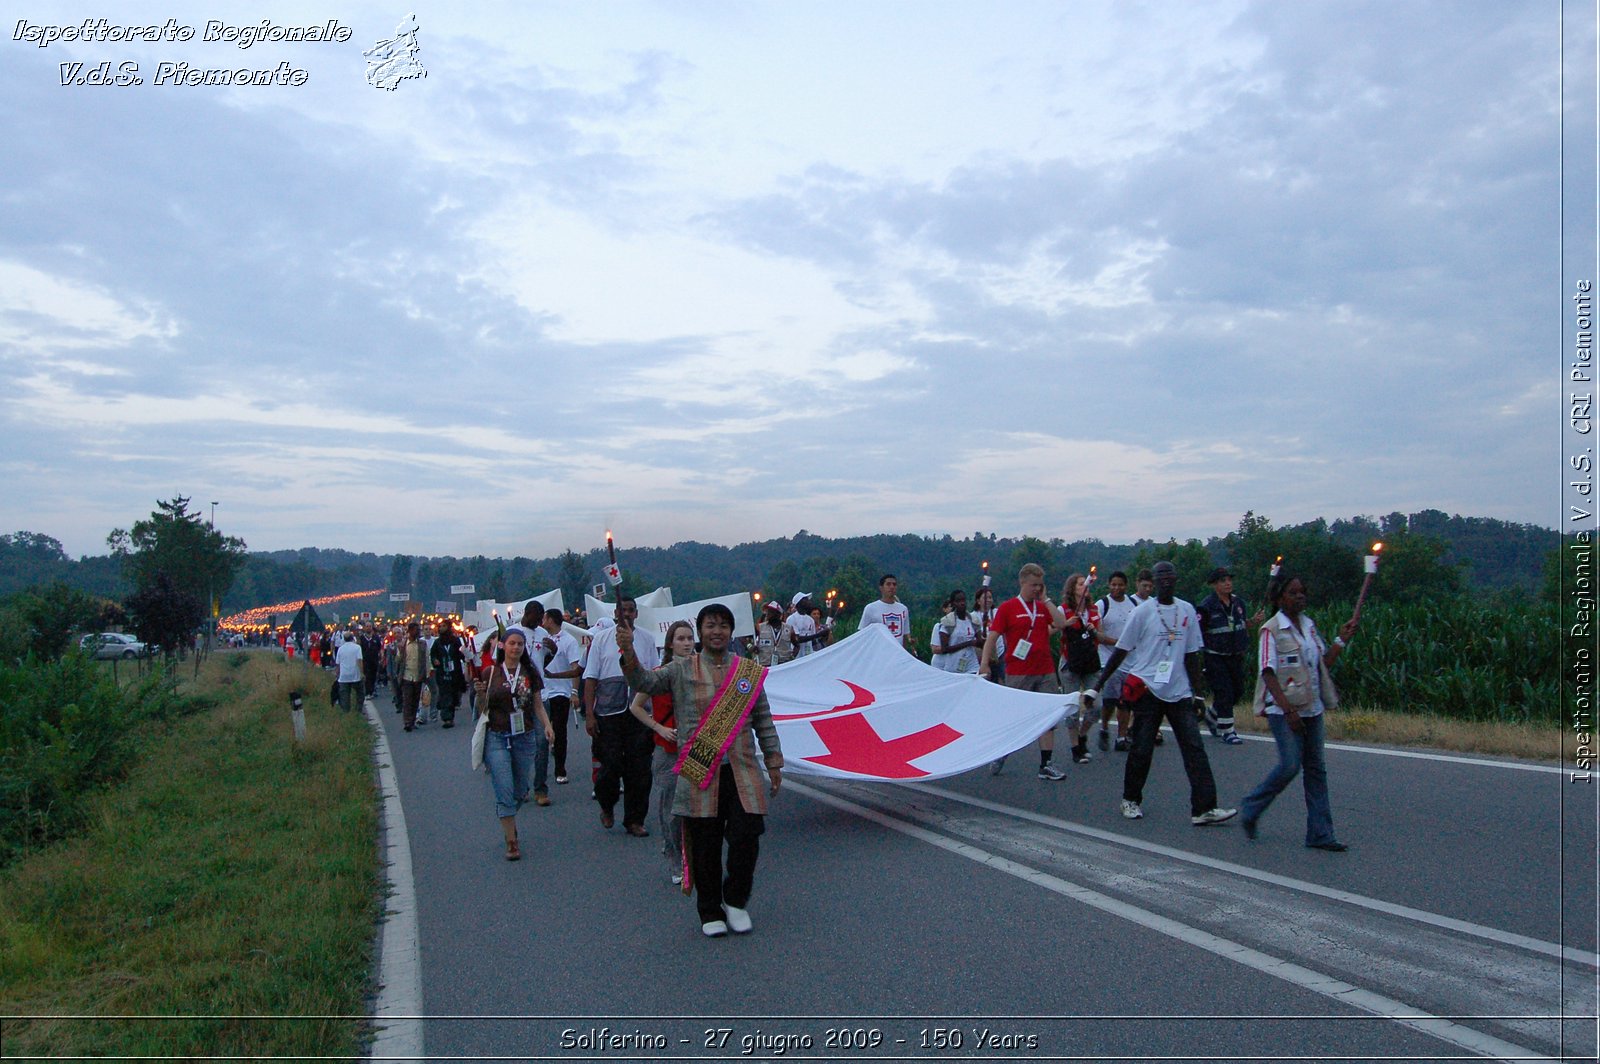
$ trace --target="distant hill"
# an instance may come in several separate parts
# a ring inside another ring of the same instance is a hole
[[[688,541],[665,548],[620,549],[618,556],[630,589],[669,585],[680,602],[744,589],[785,596],[801,589],[821,596],[832,587],[848,602],[863,604],[873,596],[878,575],[892,570],[919,600],[977,584],[981,563],[987,559],[1001,592],[1010,591],[1018,558],[1033,558],[1045,565],[1053,581],[1097,563],[1103,576],[1158,545],[1150,540],[1120,545],[1093,540],[1006,538],[979,532],[965,538],[886,534],[829,539],[802,530],[792,537],[725,546]],[[407,591],[428,605],[448,598],[451,584],[474,583],[479,597],[513,600],[560,585],[571,602],[600,580],[605,558],[601,549],[541,559],[388,555],[312,547],[252,554],[224,600],[225,610],[378,587]],[[1545,556],[1559,544],[1558,532],[1541,527],[1427,510],[1408,515],[1362,516],[1300,526],[1324,531],[1336,542],[1358,549],[1396,529],[1436,538],[1448,546],[1443,561],[1462,566],[1467,586],[1481,590],[1519,589],[1533,594],[1539,588]],[[34,532],[0,536],[0,596],[55,579],[110,598],[127,594],[116,558],[107,555],[70,559],[55,539]],[[1216,561],[1227,561],[1226,547],[1220,534],[1203,544]]]

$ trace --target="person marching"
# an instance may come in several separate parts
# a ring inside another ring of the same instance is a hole
[[[685,847],[688,857],[684,890],[695,894],[702,933],[708,937],[747,933],[753,929],[748,909],[769,796],[778,794],[784,760],[763,685],[768,670],[754,660],[729,653],[735,621],[730,609],[714,602],[700,610],[696,620],[702,649],[651,672],[643,669],[634,653],[632,624],[620,621],[616,634],[623,676],[641,692],[672,694],[679,751],[673,812],[684,818]],[[765,782],[754,752],[759,744],[767,772]],[[727,846],[726,877],[723,862],[724,841]]]
[[[1019,570],[1019,595],[1001,604],[991,621],[980,658],[979,675],[988,678],[998,641],[1002,640],[1009,649],[1005,666],[1005,686],[1014,689],[1059,695],[1061,689],[1050,645],[1050,634],[1065,627],[1065,615],[1045,594],[1045,575],[1042,566],[1029,562]],[[1053,763],[1054,725],[1038,738],[1040,757],[1039,780],[1060,781],[1066,777]],[[999,775],[1005,761],[1004,757],[993,763],[992,774]]]
[[[1282,792],[1303,769],[1307,815],[1305,846],[1339,853],[1348,849],[1334,834],[1324,752],[1324,713],[1337,707],[1339,699],[1328,667],[1340,658],[1358,626],[1355,616],[1342,624],[1332,646],[1324,643],[1313,620],[1303,612],[1307,601],[1306,583],[1300,576],[1284,572],[1269,585],[1268,600],[1279,610],[1260,630],[1260,678],[1254,704],[1256,715],[1266,717],[1276,744],[1279,764],[1242,801],[1241,825],[1249,838],[1256,839],[1258,820],[1276,796]]]
[[[672,813],[676,798],[676,765],[678,749],[673,697],[670,693],[651,695],[641,691],[630,704],[630,712],[656,735],[652,766],[652,790],[657,808],[657,821],[663,837],[663,853],[667,860],[670,880],[674,885],[682,884],[684,871],[681,820]],[[687,620],[671,622],[664,636],[663,667],[674,659],[690,657],[695,651],[694,627]]]
[[[1121,814],[1128,819],[1143,818],[1142,797],[1153,755],[1154,739],[1164,717],[1172,726],[1191,788],[1191,824],[1206,827],[1235,817],[1237,810],[1218,807],[1215,782],[1199,734],[1192,693],[1199,675],[1202,640],[1197,616],[1191,603],[1174,597],[1178,571],[1169,561],[1153,566],[1156,597],[1141,604],[1129,619],[1108,662],[1103,666],[1094,686],[1081,696],[1092,708],[1100,690],[1126,659],[1127,666],[1122,691],[1123,701],[1130,701],[1133,720],[1132,745],[1125,768]]]
[[[1242,745],[1243,740],[1235,731],[1234,708],[1243,690],[1243,655],[1249,640],[1249,626],[1244,598],[1233,593],[1233,574],[1225,567],[1215,567],[1206,578],[1213,591],[1195,607],[1200,619],[1204,644],[1204,673],[1212,694],[1212,704],[1204,713],[1209,732],[1228,745]],[[1252,620],[1258,626],[1264,617],[1258,616]]]
[[[489,770],[496,808],[506,845],[506,860],[517,861],[521,856],[515,818],[518,807],[528,799],[535,751],[535,727],[540,729],[547,743],[553,734],[540,694],[542,680],[527,653],[525,636],[519,628],[507,631],[493,666],[475,679],[479,709],[488,716],[483,759]]]

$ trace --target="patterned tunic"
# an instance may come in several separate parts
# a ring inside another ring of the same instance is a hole
[[[726,655],[718,662],[703,653],[675,659],[653,672],[624,668],[629,685],[651,694],[672,693],[680,749],[690,742],[733,659]],[[740,802],[746,813],[766,814],[769,786],[754,753],[758,742],[767,766],[781,769],[783,761],[777,733],[764,690],[752,707],[745,725],[722,762],[731,766]],[[679,776],[672,814],[690,817],[711,817],[717,814],[721,765],[706,790]]]

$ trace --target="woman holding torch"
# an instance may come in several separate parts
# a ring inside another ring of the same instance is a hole
[[[1331,646],[1324,643],[1313,620],[1304,613],[1308,592],[1303,577],[1281,569],[1267,587],[1268,602],[1279,610],[1260,630],[1260,677],[1255,698],[1255,714],[1266,717],[1276,743],[1279,764],[1242,800],[1240,823],[1251,840],[1257,836],[1259,818],[1274,799],[1303,771],[1307,815],[1305,846],[1338,853],[1348,848],[1334,836],[1324,754],[1324,713],[1338,706],[1338,695],[1328,667],[1340,657],[1358,626],[1354,616],[1343,624]]]

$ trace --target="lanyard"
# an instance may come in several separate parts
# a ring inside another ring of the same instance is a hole
[[[507,686],[514,696],[519,683],[523,666],[519,663],[516,673],[513,675],[502,662],[501,666],[501,670],[506,680]]]
[[[1036,626],[1039,614],[1038,604],[1025,602],[1019,595],[1017,600],[1028,617],[1030,621],[1030,636],[1032,631],[1032,627]]]

